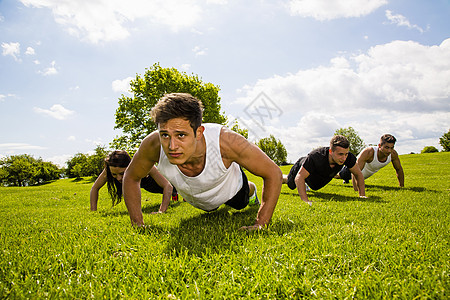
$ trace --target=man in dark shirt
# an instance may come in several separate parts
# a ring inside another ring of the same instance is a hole
[[[356,158],[353,154],[349,152],[349,143],[346,137],[339,135],[335,135],[330,142],[330,147],[323,147],[313,150],[305,157],[301,157],[294,165],[291,169],[288,176],[283,175],[283,183],[286,183],[291,190],[297,188],[299,194],[302,200],[311,205],[306,193],[307,185],[313,190],[317,190],[328,184],[341,169],[345,165],[355,177],[359,190],[359,196],[366,199],[365,190],[364,178],[361,171],[356,163]]]

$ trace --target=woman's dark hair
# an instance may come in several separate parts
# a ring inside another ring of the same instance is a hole
[[[112,205],[114,206],[121,202],[122,196],[122,184],[117,180],[113,176],[111,172],[110,167],[127,168],[130,162],[131,162],[131,158],[127,152],[122,150],[117,150],[110,153],[104,162],[107,176],[107,183],[108,191],[112,199]]]

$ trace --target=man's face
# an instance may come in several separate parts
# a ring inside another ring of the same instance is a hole
[[[391,154],[395,144],[393,143],[386,143],[382,145],[380,143],[379,146],[379,150],[386,156],[390,155]]]
[[[171,164],[179,165],[188,162],[195,152],[197,144],[202,139],[203,128],[201,125],[197,130],[197,135],[193,134],[195,133],[188,120],[180,118],[174,118],[176,119],[171,119],[165,123],[159,124],[159,132],[161,145]]]
[[[347,158],[349,152],[349,148],[343,148],[339,146],[336,146],[333,152],[330,147],[330,155],[333,162],[339,165],[343,165]]]

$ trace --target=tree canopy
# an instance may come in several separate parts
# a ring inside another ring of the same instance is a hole
[[[422,149],[421,153],[430,153],[439,152],[439,151],[436,147],[432,146],[426,146]]]
[[[60,175],[62,172],[59,167],[50,162],[45,162],[40,158],[36,159],[32,156],[27,154],[22,154],[20,155],[15,155],[0,159],[0,182],[4,185],[19,186],[34,185],[44,183],[53,180],[59,179]]]
[[[341,128],[336,130],[334,134],[337,135],[342,135],[346,137],[349,140],[350,144],[349,151],[355,155],[356,157],[366,146],[363,140],[358,134],[355,129],[351,128],[353,127],[349,127],[347,128]]]
[[[122,95],[119,99],[119,106],[116,111],[115,116],[115,129],[121,129],[123,134],[115,138],[111,144],[111,148],[126,150],[132,154],[138,147],[141,141],[150,133],[157,129],[155,124],[151,119],[150,112],[160,98],[166,94],[175,92],[188,93],[201,100],[204,106],[203,117],[203,122],[225,124],[226,118],[221,112],[220,98],[218,95],[219,87],[210,83],[205,83],[196,75],[188,75],[184,72],[182,73],[174,68],[163,68],[158,64],[154,64],[152,67],[148,68],[143,76],[137,74],[135,79],[130,84],[133,97]]]
[[[108,153],[104,146],[98,145],[95,150],[94,154],[91,155],[82,153],[77,153],[70,159],[66,162],[67,166],[66,172],[66,176],[70,178],[78,178],[82,177],[91,176],[95,177],[99,175],[102,171],[104,167],[104,160]]]
[[[283,144],[272,135],[269,136],[271,137],[261,139],[258,141],[257,146],[273,160],[277,165],[281,165],[286,163],[287,155],[287,151]]]
[[[447,151],[446,152],[450,151],[450,129],[448,132],[443,134],[439,141],[440,145],[443,147],[443,151]]]

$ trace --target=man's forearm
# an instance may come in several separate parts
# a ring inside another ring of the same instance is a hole
[[[279,178],[275,178],[264,180],[262,194],[262,200],[260,208],[258,212],[256,221],[254,225],[266,226],[270,221],[276,206],[281,191],[282,181],[281,175]]]
[[[142,212],[141,207],[141,197],[140,182],[129,179],[125,177],[123,186],[124,196],[124,200],[128,210],[132,224],[135,225],[140,226],[144,225]]]
[[[310,203],[306,192],[306,183],[303,177],[296,177],[295,181],[298,193],[301,199],[302,200],[307,203]]]
[[[399,184],[400,187],[404,187],[404,173],[402,169],[401,171],[397,172],[397,176]]]
[[[359,196],[365,197],[365,183],[364,178],[361,173],[361,175],[357,177],[357,184],[358,188]]]

